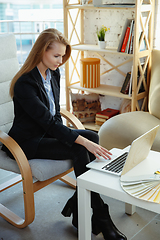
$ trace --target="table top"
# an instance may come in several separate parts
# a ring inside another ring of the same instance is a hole
[[[83,174],[77,178],[77,183],[78,187],[80,187],[90,191],[98,192],[99,193],[110,197],[124,202],[128,203],[156,212],[160,213],[160,204],[146,201],[139,199],[136,198],[130,195],[123,190],[120,184],[120,177],[116,176],[112,174],[106,173],[96,170],[91,169]],[[154,156],[159,158],[160,157],[160,153],[159,152],[151,151]],[[111,152],[114,154],[114,151]]]

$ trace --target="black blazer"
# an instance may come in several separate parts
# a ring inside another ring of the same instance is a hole
[[[60,93],[60,77],[59,68],[54,71],[51,70],[51,84],[55,102],[56,113],[54,117],[50,112],[49,100],[46,92],[39,72],[36,66],[32,71],[20,77],[17,81],[14,88],[14,96],[13,100],[14,104],[14,112],[15,116],[14,118],[13,125],[10,130],[9,134],[21,147],[26,155],[28,159],[34,158],[34,155],[41,139],[44,135],[48,134],[52,137],[69,146],[72,146],[79,134],[62,124],[62,119],[60,113],[60,107],[59,103]],[[7,151],[7,149],[3,146],[3,150]]]

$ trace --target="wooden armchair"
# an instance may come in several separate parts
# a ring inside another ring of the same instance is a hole
[[[0,103],[0,168],[5,170],[14,172],[20,174],[13,179],[0,185],[0,193],[22,181],[23,189],[24,206],[25,216],[24,220],[11,211],[6,207],[0,203],[0,215],[2,217],[13,225],[19,228],[23,228],[30,224],[34,219],[35,215],[34,198],[34,193],[44,187],[58,179],[68,184],[73,187],[77,186],[76,185],[76,181],[67,175],[69,172],[73,171],[72,164],[71,160],[58,161],[54,160],[40,159],[33,159],[28,161],[24,153],[17,143],[7,134],[8,130],[9,130],[13,120],[13,105],[12,101],[9,96],[9,87],[10,81],[18,70],[19,69],[18,62],[16,54],[16,44],[14,35],[10,34],[0,36]],[[61,115],[69,121],[75,128],[80,129],[84,129],[84,128],[80,121],[72,114],[64,109],[61,109]],[[16,160],[9,158],[5,152],[1,151],[2,144],[4,144],[11,152]],[[35,179],[34,184],[33,182],[33,178]]]

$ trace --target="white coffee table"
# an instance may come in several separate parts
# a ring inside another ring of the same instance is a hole
[[[119,177],[109,174],[105,173],[95,170],[90,170],[88,171],[77,178],[78,194],[78,230],[79,240],[91,240],[91,206],[90,195],[91,191],[99,193],[118,200],[122,201],[126,203],[126,212],[130,214],[131,214],[136,211],[134,206],[136,206],[158,213],[160,213],[160,204],[150,202],[138,199],[131,196],[125,192],[123,190],[120,185]],[[160,159],[160,153],[156,152],[154,152],[154,157]]]

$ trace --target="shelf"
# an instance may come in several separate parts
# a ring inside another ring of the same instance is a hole
[[[133,54],[122,53],[117,51],[117,48],[113,47],[107,47],[104,49],[100,49],[98,45],[86,44],[79,44],[75,45],[72,45],[72,49],[74,50],[85,51],[102,52],[105,53],[116,54],[124,56],[133,57]]]
[[[67,87],[70,89],[75,89],[83,91],[85,91],[98,94],[112,96],[121,98],[132,99],[132,97],[131,97],[127,94],[123,94],[120,92],[121,88],[122,87],[118,87],[109,85],[103,85],[103,84],[96,88],[84,88],[79,85],[81,84],[74,84]]]
[[[86,9],[97,9],[95,8],[102,9],[135,9],[135,5],[126,5],[120,4],[122,5],[112,4],[105,4],[102,6],[95,6],[92,4],[80,5],[82,4],[71,4],[67,6],[66,7],[66,8],[71,9],[76,9],[76,8],[88,10]]]
[[[83,123],[84,127],[87,129],[92,130],[98,132],[101,126],[97,125],[94,124],[96,123],[90,122],[88,123]]]
[[[114,9],[112,10],[118,9],[122,10],[126,9],[130,9],[132,10],[136,9],[136,5],[134,4],[127,5],[123,4],[120,5],[116,4],[105,4],[102,6],[95,6],[92,4],[80,5],[82,4],[71,4],[65,7],[68,9],[80,9],[84,10],[97,9],[97,8],[102,10],[109,9]],[[141,11],[143,12],[152,10],[151,9],[151,8],[150,4],[142,4]]]
[[[85,129],[92,130],[96,132],[98,132],[101,126],[95,124],[95,122],[85,122],[87,123],[82,123],[85,128]],[[73,125],[68,126],[72,129],[74,129]]]

